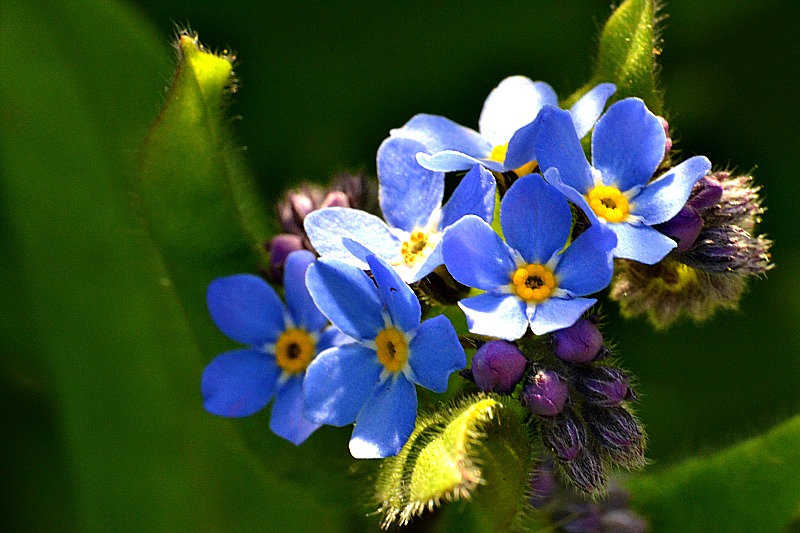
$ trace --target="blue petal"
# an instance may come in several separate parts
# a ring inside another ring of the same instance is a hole
[[[515,296],[509,294],[493,293],[486,293],[462,300],[458,304],[466,316],[469,331],[473,333],[492,336],[511,341],[522,337],[526,332],[528,325],[525,308],[527,304]]]
[[[593,127],[602,113],[604,107],[607,101],[616,90],[616,85],[609,83],[603,83],[596,86],[579,99],[570,109],[576,132],[579,138],[583,138]]]
[[[545,171],[553,166],[557,168],[564,183],[584,194],[594,186],[592,170],[587,160],[574,126],[572,116],[569,112],[548,105],[539,114],[540,129],[535,139],[535,149],[540,168]]]
[[[427,147],[416,140],[391,136],[383,142],[379,148],[377,161],[379,182],[379,199],[382,211],[387,222],[391,225],[409,232],[418,227],[423,227],[427,224],[431,214],[435,209],[441,206],[444,188],[444,173],[427,170],[418,164],[416,157],[417,152],[426,151]]]
[[[487,222],[491,222],[494,210],[496,189],[495,180],[491,172],[477,165],[465,175],[446,204],[442,207],[442,217],[440,228],[444,229],[457,221],[464,216],[470,214],[478,216]]]
[[[597,224],[590,227],[575,240],[570,245],[562,255],[555,271],[558,282],[558,287],[569,291],[576,296],[582,296],[596,292],[606,287],[610,282],[613,272],[613,251],[616,245],[617,239],[615,234],[603,224]]]
[[[306,250],[298,250],[290,254],[286,260],[284,274],[284,287],[286,303],[290,314],[296,325],[308,331],[315,332],[321,330],[328,322],[326,317],[318,310],[311,297],[306,286],[305,277],[308,266],[316,260],[314,254]]]
[[[408,283],[415,283],[432,272],[439,266],[443,264],[442,247],[442,242],[440,239],[421,264],[416,264],[411,268],[406,269],[401,266],[396,268],[401,277]]]
[[[299,374],[289,378],[278,391],[272,407],[270,423],[270,429],[277,435],[297,445],[306,440],[320,425],[307,421],[303,414],[304,401],[303,388],[303,374]]]
[[[557,105],[558,101],[555,91],[547,84],[543,82],[534,82],[523,76],[513,76],[505,79],[491,92],[485,101],[479,121],[479,130],[482,136],[490,141],[494,146],[507,144],[517,130],[533,121],[544,105]]]
[[[371,271],[377,285],[386,308],[391,318],[393,325],[402,331],[407,332],[414,330],[420,325],[421,315],[421,309],[419,301],[413,291],[397,274],[389,265],[374,256],[368,256],[367,261]]]
[[[408,362],[414,374],[412,381],[435,392],[442,393],[447,390],[449,377],[451,373],[466,367],[466,357],[457,335],[448,318],[443,315],[439,315],[423,322],[409,345],[409,357]]]
[[[372,280],[358,268],[335,261],[320,260],[309,267],[306,277],[306,282],[314,302],[324,315],[342,332],[357,339],[366,340],[373,340],[384,326],[383,303]]]
[[[604,183],[625,191],[648,182],[664,157],[666,137],[663,126],[656,116],[648,110],[643,102],[637,98],[627,98],[612,105],[596,124],[592,137],[592,148],[593,166],[601,172]]]
[[[522,177],[513,183],[501,202],[500,217],[503,233],[508,244],[519,252],[528,263],[545,263],[566,244],[571,230],[572,216],[567,200],[558,190],[547,184],[539,174],[533,174]]]
[[[343,333],[339,330],[335,326],[331,325],[322,332],[319,337],[316,344],[316,352],[319,353],[329,348],[335,347],[350,343],[356,342],[355,339]]]
[[[257,350],[243,349],[223,353],[214,358],[204,369],[201,380],[201,389],[204,407],[209,413],[229,417],[243,417],[259,412],[269,401],[275,392],[281,371],[277,365],[273,356]]]
[[[505,170],[504,165],[495,161],[470,156],[463,153],[451,150],[446,150],[429,155],[423,152],[417,153],[416,158],[418,163],[423,167],[432,171],[449,172],[467,170],[476,166],[482,166],[494,171],[501,172]]]
[[[207,303],[212,320],[221,331],[230,338],[240,343],[259,347],[266,343],[275,342],[285,328],[284,319],[285,309],[275,290],[262,279],[257,276],[249,274],[241,274],[217,278],[210,283],[207,293]]]
[[[560,329],[568,327],[575,323],[587,309],[596,303],[596,299],[579,298],[569,299],[551,298],[536,306],[533,318],[529,317],[532,331],[537,335],[542,335]]]
[[[305,399],[304,414],[307,420],[315,423],[342,426],[352,423],[369,398],[384,368],[378,360],[376,352],[359,344],[353,343],[329,349],[319,354],[311,363],[307,369],[304,383]]]
[[[504,164],[505,168],[510,169],[515,169],[537,159],[535,150],[536,142],[536,138],[539,133],[541,124],[541,119],[537,119],[527,125],[522,127],[516,131],[509,142]]]
[[[635,225],[623,223],[607,225],[617,236],[617,246],[614,251],[614,256],[633,260],[648,264],[655,264],[665,257],[676,246],[675,242],[656,230],[646,225]]]
[[[311,212],[305,219],[304,224],[305,230],[313,247],[321,257],[334,259],[363,269],[367,269],[366,263],[353,256],[351,252],[342,244],[342,238],[349,238],[367,246],[371,252],[385,258],[391,258],[399,254],[400,242],[391,232],[388,226],[379,218],[363,211],[348,208],[332,207]]]
[[[704,156],[695,156],[681,163],[645,187],[632,201],[631,212],[635,215],[642,217],[644,223],[648,225],[658,224],[671,219],[684,207],[695,183],[709,172],[711,168],[711,162]]]
[[[447,118],[441,116],[425,114],[418,114],[413,117],[401,128],[391,130],[392,137],[406,138],[415,140],[425,146],[423,152],[430,154],[447,150],[456,151],[479,158],[487,156],[491,151],[493,147],[489,141],[483,138],[480,134],[473,130],[460,125]]]
[[[407,441],[413,431],[417,412],[417,399],[415,386],[398,373],[379,384],[358,416],[349,445],[352,456],[359,459],[382,458],[396,455]]]
[[[515,269],[515,264],[511,250],[485,221],[473,215],[467,215],[447,229],[442,240],[442,254],[448,270],[452,276],[462,284],[484,290],[490,290],[508,284]]]

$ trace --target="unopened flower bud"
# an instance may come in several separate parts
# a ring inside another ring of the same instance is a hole
[[[319,208],[325,196],[324,190],[320,187],[315,185],[305,185],[299,188],[291,190],[286,193],[284,199],[279,203],[278,208],[279,216],[282,227],[288,233],[300,235],[304,235],[303,221],[309,213]]]
[[[666,119],[660,116],[657,117],[663,128],[666,136],[665,150],[664,153],[664,159],[666,159],[673,145],[671,138],[669,129],[669,125]]]
[[[530,494],[529,501],[534,508],[540,509],[546,506],[551,500],[559,487],[559,484],[551,465],[546,464],[542,464],[531,473],[529,481]]]
[[[472,361],[472,374],[476,384],[483,391],[507,394],[511,392],[522,378],[526,368],[527,360],[515,344],[501,340],[492,340],[482,345],[476,352]]]
[[[603,345],[603,337],[596,325],[587,319],[580,319],[570,327],[558,330],[552,333],[553,351],[556,356],[565,361],[573,363],[584,363],[595,359]]]
[[[677,247],[672,251],[679,253],[689,250],[694,243],[703,227],[703,222],[702,218],[696,209],[692,206],[687,204],[671,219],[664,223],[654,226],[657,230],[669,237],[677,243]]]
[[[564,462],[574,461],[586,446],[587,438],[586,432],[580,420],[571,409],[567,408],[560,415],[547,420],[543,423],[542,430],[542,436],[545,443],[555,454],[557,458]]]
[[[644,434],[636,419],[622,407],[600,407],[585,403],[583,413],[587,424],[592,434],[605,449],[616,463],[627,468],[638,468],[644,466]]]
[[[721,198],[723,193],[723,187],[719,180],[713,175],[707,175],[696,182],[694,186],[687,204],[692,206],[697,210],[703,210],[717,205]]]
[[[618,368],[593,365],[577,369],[573,382],[578,391],[585,396],[587,400],[597,405],[610,407],[617,405],[624,401],[636,400],[636,396],[629,384],[628,374]]]
[[[328,193],[325,198],[321,203],[320,208],[333,207],[351,207],[347,195],[341,191],[335,190]]]
[[[269,261],[269,274],[270,280],[274,283],[281,283],[283,278],[284,264],[289,254],[294,251],[303,249],[303,241],[301,237],[293,234],[280,234],[273,237],[269,242],[267,247],[270,254]]]
[[[588,493],[595,493],[603,488],[606,483],[606,471],[602,461],[596,453],[588,448],[584,448],[576,457],[574,460],[565,465],[566,471],[572,482],[580,489]]]
[[[532,412],[538,415],[546,417],[551,417],[560,413],[563,409],[569,397],[569,388],[567,382],[560,377],[557,373],[551,370],[544,369],[537,372],[532,378],[529,384],[524,387],[522,391],[522,401]]]

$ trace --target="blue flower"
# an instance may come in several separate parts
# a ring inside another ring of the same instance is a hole
[[[558,105],[557,95],[549,85],[543,82],[534,82],[524,76],[514,76],[505,79],[491,92],[484,104],[479,121],[479,133],[440,116],[424,114],[417,114],[401,128],[392,130],[389,138],[384,141],[378,153],[378,174],[390,172],[395,164],[410,165],[414,158],[426,169],[445,172],[471,169],[476,164],[498,172],[524,167],[519,173],[528,174],[524,166],[536,159],[533,142],[536,132],[534,120],[545,105]],[[616,90],[614,84],[599,84],[581,98],[570,110],[576,128],[583,136],[590,130],[602,112],[607,100]]]
[[[320,260],[309,268],[306,279],[312,297],[319,308],[340,330],[358,341],[323,351],[308,367],[305,385],[306,404],[305,417],[315,423],[342,426],[356,422],[349,445],[352,456],[358,458],[377,458],[396,455],[408,439],[415,425],[417,405],[415,383],[436,392],[446,392],[449,374],[466,366],[466,358],[455,331],[447,318],[441,315],[421,323],[421,309],[418,299],[392,268],[376,256],[365,257],[375,282],[359,268],[336,261]]]
[[[343,342],[351,341],[333,327],[325,328],[329,321],[316,309],[305,285],[305,274],[309,264],[314,261],[314,255],[307,251],[297,251],[289,255],[285,266],[284,283],[288,312],[272,287],[259,277],[247,274],[234,275],[215,279],[208,288],[207,301],[212,320],[224,334],[249,347],[222,353],[212,360],[202,373],[201,388],[205,409],[212,414],[229,417],[245,417],[260,411],[275,396],[269,428],[279,436],[297,445],[303,442],[319,425],[308,421],[303,417],[303,382],[306,369],[316,353]]]
[[[540,131],[535,145],[541,169],[555,168],[558,172],[546,173],[548,180],[584,211],[594,225],[601,224],[611,229],[618,236],[614,256],[651,264],[658,262],[676,246],[675,242],[650,226],[672,219],[686,203],[694,184],[709,172],[711,167],[709,160],[702,156],[695,156],[679,164],[654,181],[649,182],[664,157],[666,137],[664,129],[658,118],[638,98],[627,98],[612,105],[598,121],[592,135],[592,166],[587,160],[569,114],[550,105],[540,112]]]
[[[305,218],[305,228],[314,249],[324,258],[334,259],[364,269],[368,267],[360,254],[353,255],[353,250],[346,243],[351,239],[367,248],[370,252],[391,264],[405,282],[412,283],[421,279],[442,264],[440,241],[446,228],[467,214],[476,215],[487,221],[492,219],[495,200],[495,181],[490,172],[478,166],[466,174],[446,204],[442,206],[444,190],[444,174],[423,169],[412,159],[410,165],[402,166],[410,161],[400,162],[389,172],[380,173],[380,204],[387,223],[375,216],[359,210],[346,208],[327,208],[312,212]]]
[[[534,334],[540,335],[572,325],[597,300],[581,297],[601,290],[609,284],[613,270],[611,251],[617,242],[614,234],[601,226],[593,226],[584,232],[564,250],[571,231],[572,217],[568,202],[560,192],[546,183],[539,174],[531,174],[517,180],[508,190],[501,204],[500,223],[507,243],[485,222],[471,215],[454,224],[445,236],[443,246],[445,265],[456,280],[464,284],[487,292],[459,302],[471,332],[513,341],[525,335],[529,325]]]

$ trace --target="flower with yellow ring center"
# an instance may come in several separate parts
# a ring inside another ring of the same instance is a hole
[[[278,339],[275,348],[276,362],[281,369],[289,373],[295,374],[305,371],[311,362],[315,353],[316,343],[313,337],[307,331],[297,328],[291,328],[284,331]]]
[[[508,147],[508,143],[505,144],[494,146],[488,158],[493,161],[503,164],[505,160],[507,153]]]
[[[411,266],[421,258],[424,258],[427,254],[425,251],[429,244],[428,240],[428,236],[424,231],[416,230],[409,235],[409,239],[401,244],[401,249],[400,253],[406,265]]]
[[[625,222],[629,214],[629,205],[628,200],[618,188],[605,185],[599,185],[590,190],[587,196],[589,205],[597,216],[611,223],[616,223]]]
[[[550,298],[550,297],[557,287],[556,280],[552,272],[548,267],[537,263],[533,263],[517,269],[513,274],[511,285],[512,292],[522,299],[528,302],[540,303]]]
[[[408,343],[403,333],[397,329],[390,326],[380,332],[377,336],[375,340],[377,347],[377,354],[379,360],[389,372],[397,372],[403,369],[408,359]]]

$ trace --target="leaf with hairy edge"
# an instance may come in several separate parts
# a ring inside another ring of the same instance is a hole
[[[633,507],[649,519],[655,531],[679,531],[683,532],[734,531],[783,532],[795,517],[800,507],[800,420],[798,416],[778,426],[766,434],[745,441],[705,458],[693,458],[660,471],[631,478],[626,485],[631,492]]]

